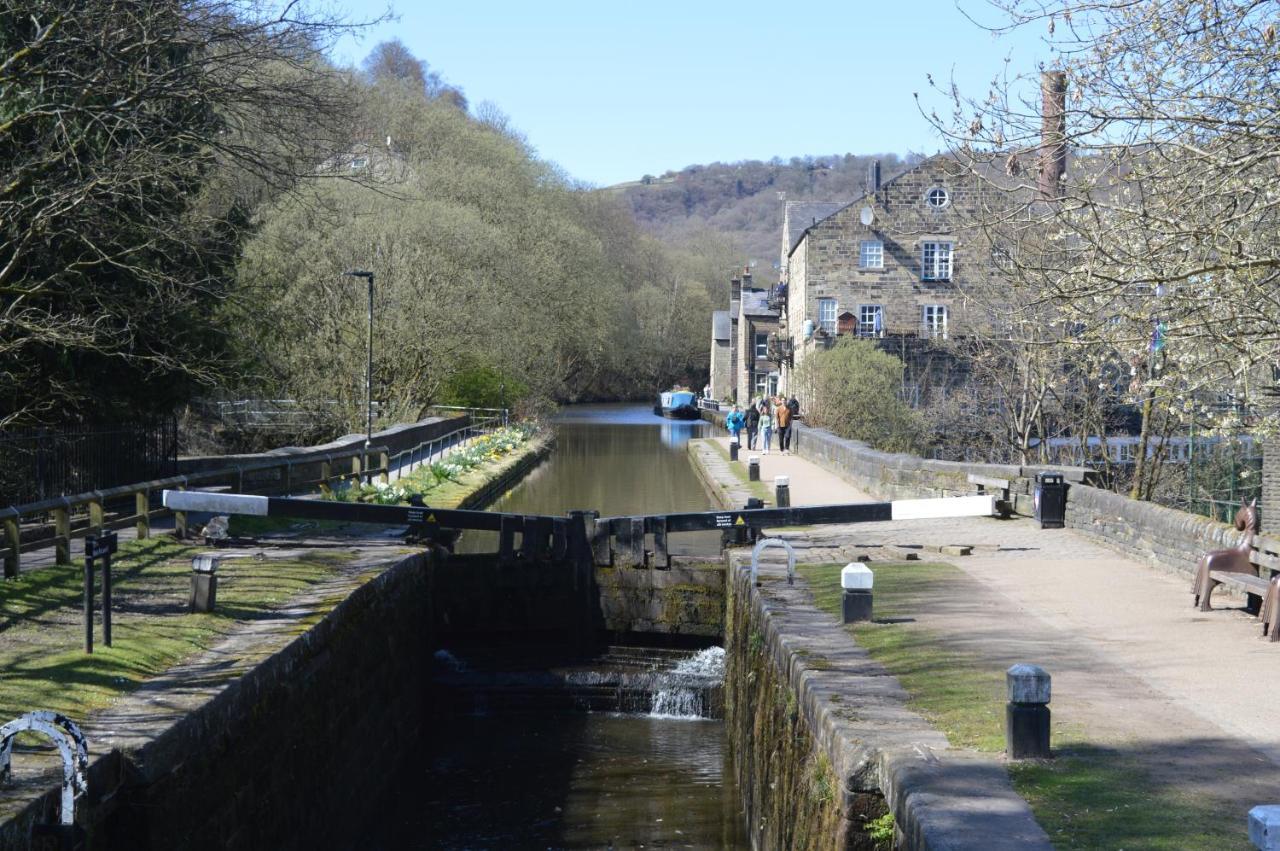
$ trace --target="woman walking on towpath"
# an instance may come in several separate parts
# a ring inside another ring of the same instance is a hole
[[[761,403],[760,424],[760,430],[762,441],[762,451],[765,455],[769,454],[773,428],[773,421],[767,401]]]

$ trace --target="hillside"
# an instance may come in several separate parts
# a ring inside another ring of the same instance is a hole
[[[684,246],[712,232],[732,240],[742,255],[757,262],[762,270],[773,269],[778,259],[784,201],[850,201],[865,190],[869,164],[879,159],[884,179],[920,157],[891,154],[871,155],[845,155],[793,157],[788,163],[776,158],[767,162],[751,161],[694,165],[658,176],[647,175],[640,180],[609,187],[604,191],[625,197],[640,225],[666,242]]]

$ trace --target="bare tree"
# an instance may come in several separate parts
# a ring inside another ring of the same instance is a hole
[[[339,27],[331,20],[310,14],[301,3],[270,4],[243,0],[128,0],[89,4],[63,0],[0,0],[0,288],[0,422],[82,414],[112,396],[131,409],[149,406],[162,409],[184,395],[186,379],[209,379],[225,365],[225,352],[214,319],[225,294],[239,237],[248,226],[254,198],[286,190],[347,142],[345,123],[351,104],[340,79],[324,61],[323,49]]]
[[[1280,351],[1280,196],[1275,187],[1280,168],[1280,65],[1276,61],[1276,6],[1250,0],[992,0],[1005,19],[997,31],[1040,26],[1060,73],[998,80],[984,96],[967,98],[955,91],[955,112],[933,120],[949,135],[962,159],[1017,200],[990,214],[983,225],[993,241],[1032,248],[1015,252],[1015,280],[1026,304],[1051,307],[1059,322],[1058,335],[1093,378],[1105,384],[1108,372],[1128,367],[1127,402],[1141,412],[1142,430],[1132,495],[1147,496],[1159,471],[1159,436],[1197,419],[1223,431],[1275,426],[1252,406]]]

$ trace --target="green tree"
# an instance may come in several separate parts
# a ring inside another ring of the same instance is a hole
[[[901,397],[904,364],[896,357],[879,350],[871,340],[842,337],[832,349],[813,353],[798,365],[796,377],[807,405],[806,418],[811,423],[841,436],[863,441],[878,449],[893,452],[917,451],[922,430],[918,415]]]

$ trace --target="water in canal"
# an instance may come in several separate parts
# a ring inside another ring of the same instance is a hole
[[[728,759],[723,723],[715,720],[662,714],[671,696],[658,695],[657,713],[577,712],[482,712],[445,720],[425,765],[426,783],[419,811],[405,816],[420,843],[398,841],[400,847],[447,848],[749,848],[743,811]],[[685,443],[706,428],[705,424],[662,420],[642,406],[594,405],[569,408],[556,420],[557,446],[550,458],[492,508],[512,512],[562,513],[570,509],[595,508],[605,516],[711,508],[709,499],[687,460]],[[681,541],[673,537],[673,552],[718,553],[718,534]],[[476,537],[465,548],[492,551],[497,543]]]
[[[652,409],[636,405],[602,404],[573,406],[563,410],[553,423],[557,441],[553,454],[518,485],[490,506],[490,510],[516,513],[561,514],[573,509],[595,509],[603,516],[614,516],[681,511],[704,511],[714,507],[689,462],[686,445],[691,437],[703,436],[709,426],[701,421],[668,420],[653,414]],[[673,554],[719,556],[719,532],[672,535],[670,549]],[[459,552],[492,552],[497,550],[497,533],[468,533],[458,545]]]

